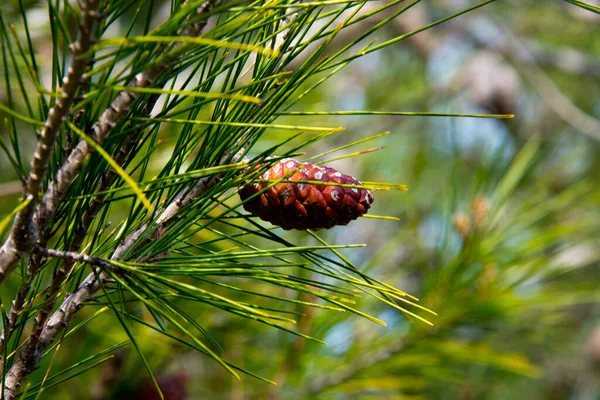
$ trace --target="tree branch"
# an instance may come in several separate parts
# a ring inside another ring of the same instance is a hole
[[[51,183],[38,208],[37,222],[40,227],[47,227],[51,217],[56,211],[59,205],[64,199],[65,194],[68,188],[81,169],[85,157],[93,151],[91,147],[85,140],[80,140],[56,175],[55,179]],[[100,117],[93,127],[93,135],[96,142],[102,144],[112,129],[124,116],[132,104],[143,94],[129,91],[121,91]],[[129,82],[128,87],[149,87],[169,65],[180,59],[178,55],[165,56],[162,63],[151,68],[137,75]],[[185,36],[198,36],[206,26],[207,20],[202,20],[191,25],[181,34]],[[197,8],[196,13],[202,15],[212,10],[218,2],[213,0],[204,2],[201,6]],[[183,44],[169,46],[163,51],[167,54],[169,50]]]
[[[46,319],[53,308],[65,278],[77,262],[87,262],[93,265],[94,258],[78,259],[75,252],[81,245],[91,224],[102,204],[103,196],[98,194],[92,201],[85,213],[70,247],[73,251],[67,252],[48,251],[38,246],[36,257],[47,256],[63,258],[64,262],[55,272],[46,296],[48,303],[37,315],[33,329],[18,357],[6,376],[5,387],[5,399],[12,399],[23,382],[38,363],[44,350],[50,345],[80,307],[82,302],[86,300],[101,287],[92,272],[73,294],[67,297],[60,308],[54,313],[51,319]],[[84,141],[80,141],[56,175],[38,208],[36,223],[45,228],[41,235],[46,243],[49,233],[48,222],[63,200],[67,189],[80,170],[85,158],[93,149]],[[111,130],[127,111],[140,94],[131,92],[121,92],[101,116],[93,128],[96,141],[102,143]],[[164,59],[163,63],[136,76],[129,86],[136,87],[150,86],[160,73],[180,57],[176,55]],[[206,26],[207,20],[201,20],[190,25],[182,34],[188,36],[197,36]],[[215,7],[218,1],[207,1],[196,9],[196,15],[207,13]],[[29,285],[21,288],[13,305],[22,307],[29,290]],[[101,179],[100,186],[110,186],[117,176],[112,170]],[[135,135],[131,135],[126,141],[126,145],[118,155],[123,156],[119,163],[123,162],[127,154],[124,148],[135,145]],[[154,95],[143,110],[149,113],[159,97]],[[167,46],[165,52],[177,46]],[[31,270],[30,277],[38,272]],[[0,345],[4,345],[5,340],[1,339]]]
[[[29,262],[28,273],[22,280],[21,286],[14,299],[10,310],[7,324],[0,337],[0,359],[3,352],[5,343],[9,341],[17,325],[17,320],[26,307],[26,302],[33,279],[37,274],[42,265],[44,254],[35,251]],[[77,227],[68,251],[77,252],[83,243],[89,228],[103,203],[105,195],[101,193],[110,188],[118,175],[115,170],[109,169],[101,178],[95,190],[96,195],[92,198]],[[75,262],[65,258],[53,275],[51,284],[46,289],[46,306],[39,312],[48,315],[55,306],[58,292],[64,279],[70,272]],[[135,133],[128,136],[114,160],[117,164],[122,165],[137,143],[137,138]],[[146,115],[152,110],[159,96],[153,95],[144,108],[141,114]],[[39,234],[37,246],[44,248],[47,243],[47,235]],[[38,314],[37,322],[45,323],[45,318],[40,318]],[[37,331],[35,326],[33,332]]]
[[[90,256],[86,254],[69,251],[63,251],[52,249],[43,248],[36,245],[33,249],[34,252],[44,255],[46,257],[50,257],[68,260],[73,263],[86,263],[93,266],[99,267],[103,269],[116,269],[109,262],[105,260],[100,257],[94,256]]]
[[[63,258],[61,265],[54,271],[50,285],[46,288],[45,305],[39,312],[35,320],[35,324],[30,335],[29,344],[37,343],[39,336],[48,317],[54,308],[58,299],[62,285],[74,266],[78,261],[73,258]],[[99,193],[92,198],[77,227],[68,251],[73,252],[79,251],[88,232],[89,228],[104,202],[105,194],[101,194],[110,187],[118,176],[115,170],[109,169],[102,177],[94,192]],[[11,308],[7,329],[0,338],[0,354],[2,354],[3,346],[10,338],[16,326],[17,318],[23,310],[26,298],[29,293],[31,283],[41,264],[43,258],[47,256],[44,252],[37,251],[30,260],[30,273],[24,280]],[[137,136],[133,134],[128,136],[115,159],[116,164],[122,165],[137,143]],[[142,114],[146,115],[150,112],[159,97],[154,95],[145,106]],[[38,247],[43,248],[46,242],[39,241]]]
[[[67,327],[72,318],[93,295],[100,290],[101,286],[96,276],[100,276],[101,280],[107,278],[104,265],[98,267],[98,271],[90,273],[77,289],[64,300],[62,304],[47,321],[39,332],[32,333],[26,344],[20,352],[18,357],[6,376],[5,387],[6,400],[12,400],[16,394],[18,389],[26,378],[37,365],[45,349],[49,347],[58,336],[63,329]],[[153,224],[150,229],[156,230],[159,226],[168,224],[175,217],[178,210],[206,192],[219,181],[218,177],[207,177],[201,179],[189,193],[177,197],[161,215],[160,224]],[[148,230],[148,224],[144,224],[141,228],[132,233],[114,252],[111,259],[115,261],[136,244],[138,239]],[[45,250],[44,255],[62,258],[74,262],[85,262],[92,265],[99,260],[91,257],[72,252],[61,252]],[[36,320],[36,326],[41,326],[40,314]],[[237,162],[236,158],[242,153],[237,152],[232,161]]]
[[[6,328],[0,339],[0,358],[3,351],[5,343],[9,341],[17,325],[18,316],[23,312],[32,281],[42,264],[42,260],[47,254],[38,251],[34,253],[30,260],[29,274],[23,278],[20,289],[12,303]],[[45,306],[39,311],[31,336],[38,336],[48,316],[54,307],[64,280],[70,273],[77,260],[64,258],[61,264],[53,274],[51,284],[46,288]],[[97,194],[92,198],[77,227],[72,241],[69,247],[69,252],[76,252],[80,249],[92,223],[103,203],[105,194]],[[130,135],[115,158],[117,164],[122,165],[128,155],[134,147],[137,141],[135,135]],[[118,175],[112,168],[101,178],[95,191],[101,193],[110,188]],[[38,247],[44,248],[46,241],[38,241]],[[148,104],[155,104],[156,98]],[[30,343],[38,341],[31,339]]]
[[[0,250],[0,283],[2,283],[15,268],[23,256],[30,252],[37,238],[37,228],[33,221],[35,206],[47,170],[48,162],[53,152],[57,135],[60,127],[69,114],[71,105],[74,99],[87,65],[87,60],[83,55],[89,50],[92,40],[92,35],[98,15],[99,0],[89,0],[82,3],[82,11],[78,37],[70,47],[73,54],[73,60],[67,75],[63,80],[63,84],[52,108],[50,108],[46,122],[40,132],[26,186],[25,198],[31,199],[29,204],[18,213],[8,238]]]
[[[40,229],[38,236],[38,246],[45,247],[49,238],[50,227],[48,223],[51,215],[55,213],[68,187],[80,169],[87,152],[91,151],[87,142],[80,141],[67,161],[59,171],[55,180],[51,183],[47,193],[38,208],[36,220]],[[23,311],[32,280],[42,265],[43,254],[38,252],[31,258],[28,272],[12,304],[6,331],[0,338],[0,354],[5,344],[10,338],[15,328],[18,316]],[[53,275],[52,281],[46,293],[46,305],[38,314],[30,342],[38,342],[34,337],[39,335],[48,316],[56,304],[57,296],[64,279],[70,272],[75,263],[73,260],[65,259]],[[94,197],[86,210],[76,231],[72,242],[68,250],[74,252],[79,250],[92,222],[103,203],[104,195],[99,194]],[[137,142],[137,129],[128,136],[115,159],[120,166]],[[95,192],[102,192],[110,187],[118,175],[111,168],[102,178]],[[201,32],[206,24],[205,20],[194,23],[184,32],[190,35]],[[158,100],[159,95],[152,95],[144,107],[141,115],[148,115]],[[205,13],[212,9],[211,2],[206,2],[197,9],[197,13]],[[109,107],[102,116],[108,116],[107,112],[111,112],[114,107]]]

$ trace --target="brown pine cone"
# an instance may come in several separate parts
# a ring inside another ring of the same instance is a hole
[[[287,230],[293,229],[302,230],[310,229],[314,230],[331,228],[336,225],[345,225],[366,213],[373,201],[370,191],[365,189],[335,186],[318,185],[303,183],[278,183],[260,195],[242,204],[245,210],[262,219]],[[277,162],[261,176],[256,180],[276,181],[296,170],[292,175],[284,179],[288,181],[311,181],[332,182],[342,184],[363,185],[360,181],[326,166],[320,166],[308,163],[301,163],[294,159],[286,158]],[[239,192],[241,199],[245,200],[269,186],[269,182],[260,182],[244,185]]]

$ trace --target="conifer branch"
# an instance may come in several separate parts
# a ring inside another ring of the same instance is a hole
[[[91,150],[87,142],[81,140],[71,154],[69,159],[59,171],[55,180],[51,183],[48,191],[38,208],[36,221],[40,227],[38,239],[38,246],[45,247],[47,242],[49,229],[48,222],[50,217],[56,210],[65,193],[68,186],[80,168],[87,151]],[[32,280],[41,266],[43,255],[38,252],[31,258],[27,276],[24,280],[12,304],[7,329],[0,338],[0,349],[2,351],[5,341],[9,340],[15,328],[18,316],[23,310]],[[94,196],[83,215],[68,251],[75,252],[79,250],[88,232],[90,226],[103,203],[104,194]],[[46,293],[46,306],[38,313],[47,315],[53,310],[56,301],[56,296],[64,279],[69,273],[75,262],[65,258],[53,275],[52,281]],[[137,135],[141,130],[135,130],[126,139],[115,160],[120,166],[124,161],[126,157],[135,146],[137,142]],[[111,168],[101,179],[96,190],[100,193],[108,189],[116,179],[117,173]],[[202,31],[206,24],[206,19],[195,23],[184,32],[190,35]],[[143,108],[142,115],[148,115],[158,100],[159,95],[152,95]],[[43,315],[38,315],[33,332],[39,332],[46,320]],[[210,9],[211,2],[207,2],[197,9],[197,13],[207,13]]]
[[[0,358],[5,344],[11,337],[16,328],[18,316],[24,311],[32,282],[42,264],[45,253],[35,251],[29,262],[28,273],[24,278],[12,304],[6,328],[0,337]],[[69,252],[76,252],[80,249],[93,221],[104,202],[105,195],[104,191],[109,189],[118,175],[111,167],[101,178],[95,190],[96,194],[89,203],[77,227],[69,248]],[[55,306],[57,290],[51,290],[55,288],[60,288],[60,284],[69,273],[76,262],[71,259],[63,259],[59,268],[54,272],[51,283],[46,290],[46,306],[40,312],[50,313]],[[124,163],[126,158],[135,147],[137,140],[136,135],[129,135],[115,158],[115,162],[120,165]],[[154,95],[143,110],[152,109],[158,97]],[[45,246],[46,241],[38,240],[38,248]]]
[[[61,252],[44,249],[40,251],[42,255],[65,259],[71,266],[78,262],[85,262],[91,265],[98,265],[98,270],[89,274],[73,293],[68,296],[48,320],[44,323],[47,316],[46,312],[40,312],[36,319],[34,329],[23,349],[19,353],[18,357],[6,376],[6,399],[13,399],[18,389],[30,373],[38,364],[45,349],[47,349],[67,326],[73,317],[94,294],[100,290],[101,285],[97,277],[104,279],[109,278],[105,272],[107,262],[100,259],[72,252]],[[201,179],[189,193],[177,197],[165,211],[161,214],[160,225],[154,223],[154,231],[160,226],[170,223],[180,209],[210,189],[219,181],[219,177],[209,177]],[[117,260],[137,243],[140,238],[148,229],[148,224],[144,224],[141,228],[132,233],[115,251],[110,259]],[[57,295],[59,288],[55,286],[49,290]],[[242,153],[238,151],[232,161],[236,163],[236,159]]]
[[[92,294],[98,291],[100,287],[92,272],[78,288],[77,291],[68,297],[60,308],[55,312],[50,320],[47,319],[55,304],[65,278],[77,262],[86,262],[94,266],[95,258],[77,258],[75,253],[82,244],[91,224],[103,202],[103,195],[97,195],[91,202],[78,227],[75,238],[70,247],[71,251],[59,253],[47,250],[40,246],[36,247],[36,258],[49,256],[63,259],[61,266],[56,270],[46,295],[47,302],[37,315],[32,331],[28,338],[17,359],[7,374],[5,383],[6,399],[13,398],[18,389],[39,361],[43,352],[69,322],[71,317]],[[93,149],[82,139],[71,153],[51,183],[37,210],[36,224],[44,229],[41,243],[45,245],[49,236],[48,221],[57,210],[69,186],[81,169],[84,159]],[[125,114],[140,94],[123,90],[103,113],[93,128],[95,141],[102,143],[115,125]],[[136,76],[128,86],[132,87],[149,87],[164,69],[178,60],[179,56],[165,57],[163,63]],[[9,329],[0,340],[0,346],[4,346],[5,342],[4,336],[13,331],[16,322],[17,310],[23,307],[30,285],[23,285],[17,295],[10,314],[15,316],[13,324],[9,324]],[[128,148],[134,148],[137,129],[127,139],[116,160],[120,165],[128,154]],[[206,27],[207,19],[192,23],[182,34],[186,36],[197,36]],[[102,179],[99,185],[100,192],[109,187],[117,176],[111,169]],[[196,16],[207,13],[215,7],[218,1],[206,1],[196,9]],[[152,96],[144,108],[144,112],[149,114],[159,96]],[[30,268],[28,279],[32,277],[38,272]],[[176,46],[167,46],[166,52]],[[71,306],[69,299],[73,302]]]
[[[42,254],[46,257],[58,258],[68,260],[73,263],[84,263],[105,269],[115,269],[109,262],[105,260],[100,257],[94,256],[90,256],[86,254],[69,251],[64,251],[52,249],[43,248],[36,245],[33,250],[36,253]]]
[[[96,264],[73,257],[59,255],[42,251],[36,251],[31,262],[37,262],[41,266],[41,258],[50,256],[63,259],[59,267],[54,271],[51,282],[46,291],[44,306],[38,313],[31,335],[31,343],[39,336],[48,317],[54,308],[59,297],[63,284],[77,262],[86,262],[92,265]],[[104,191],[110,188],[118,176],[115,170],[110,169],[102,177],[95,192],[100,193],[94,196],[83,215],[76,229],[73,240],[69,247],[69,251],[64,254],[74,255],[80,249],[92,223],[104,202]],[[136,135],[129,135],[115,160],[121,166],[129,154],[135,147],[137,140]],[[17,304],[22,306],[27,295],[33,275],[28,275],[28,279],[24,282],[13,304],[10,315],[19,315],[13,310]],[[143,110],[152,109],[158,97],[154,96]],[[9,335],[14,328],[16,320],[11,318],[8,325]],[[37,246],[38,250],[44,247]],[[0,342],[0,346],[5,343]]]
[[[34,222],[34,213],[38,197],[45,177],[49,161],[53,151],[59,128],[70,113],[70,107],[73,102],[87,66],[87,59],[85,55],[88,51],[92,42],[92,36],[98,16],[99,0],[81,1],[82,12],[77,40],[70,47],[74,57],[71,65],[60,89],[60,94],[56,99],[40,132],[26,185],[24,197],[30,200],[29,204],[18,213],[8,238],[0,250],[0,283],[2,283],[16,267],[18,263],[26,254],[30,253],[38,235],[38,227]]]
[[[38,209],[37,222],[39,226],[46,227],[51,217],[56,211],[63,199],[68,188],[81,169],[86,156],[92,152],[91,146],[85,140],[80,140],[58,172],[55,178],[51,183]],[[121,91],[100,117],[93,127],[93,138],[101,145],[112,129],[125,115],[133,103],[140,97],[141,93],[129,91]],[[164,48],[165,56],[162,63],[136,75],[129,83],[127,87],[150,87],[164,70],[179,59],[178,55],[168,56],[168,51],[177,45]],[[196,36],[202,33],[208,20],[204,19],[189,26],[181,35],[185,36]],[[213,0],[204,2],[196,11],[196,15],[206,14],[214,8],[218,2]]]

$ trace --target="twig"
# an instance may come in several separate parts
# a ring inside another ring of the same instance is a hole
[[[38,332],[33,332],[26,341],[18,356],[16,361],[6,375],[4,396],[5,400],[9,400],[14,399],[20,386],[23,381],[37,365],[44,351],[60,332],[60,330],[55,330],[56,334],[51,341],[43,341],[43,335],[44,331]],[[46,257],[52,257],[69,260],[74,263],[78,262],[85,263],[103,270],[119,270],[103,258],[73,252],[42,248],[38,246],[34,246],[33,251]],[[43,323],[38,320],[41,314],[38,314],[38,318],[36,318],[36,327],[43,327]]]
[[[21,315],[25,307],[26,302],[35,273],[41,264],[41,257],[39,254],[35,254],[30,260],[30,265],[28,269],[30,273],[23,277],[22,280],[21,285],[12,303],[8,318],[7,324],[0,337],[0,354],[2,354],[4,349],[5,344],[9,341],[16,328],[19,315]],[[39,226],[37,226],[38,245],[45,246],[47,241],[46,235],[39,233]],[[87,81],[84,74],[80,79],[81,86]],[[94,15],[96,19],[100,19],[100,14],[96,13]],[[90,64],[88,60],[85,66],[89,68]],[[4,365],[5,360],[2,360],[1,365]],[[83,32],[81,28],[79,32]]]
[[[70,174],[75,172],[77,162],[71,162],[67,161],[58,174],[56,179],[50,185],[49,191],[38,208],[36,221],[41,227],[38,237],[38,245],[42,247],[46,246],[49,234],[48,222],[50,215],[54,213],[71,180],[58,177],[62,173]],[[12,305],[6,332],[0,337],[0,351],[9,339],[14,330],[18,316],[22,311],[33,279],[42,265],[42,255],[38,253],[33,256],[28,269],[28,274],[24,279]],[[39,334],[48,316],[54,307],[57,299],[57,295],[64,280],[75,263],[66,258],[55,272],[51,283],[46,293],[45,307],[39,311],[32,335]],[[100,194],[94,197],[82,217],[69,248],[70,251],[78,251],[81,246],[91,224],[103,203],[104,195]],[[124,161],[126,157],[137,142],[137,129],[127,137],[127,138],[115,160],[120,166]],[[110,187],[118,175],[111,168],[101,179],[95,192],[102,192]],[[85,157],[84,152],[90,150],[86,141],[81,141],[71,154],[72,161],[81,156]],[[158,99],[159,95],[153,95],[147,102],[141,114],[146,115],[150,113]],[[201,31],[206,21],[194,23],[193,27],[186,30],[187,34],[192,34],[197,30]],[[210,9],[205,2],[204,5],[198,8],[198,12],[206,12]],[[57,180],[63,184],[56,184]]]
[[[41,393],[47,380],[52,367],[54,364],[57,355],[62,345],[66,332],[67,331],[63,331],[61,338],[58,343],[51,358],[50,363],[43,378],[41,384],[40,382],[39,392]]]
[[[75,314],[94,294],[100,290],[101,286],[96,276],[102,279],[106,278],[105,268],[110,265],[107,261],[82,254],[70,252],[61,252],[47,249],[40,251],[47,255],[79,262],[85,262],[99,267],[99,271],[95,271],[89,274],[73,293],[68,296],[43,326],[42,331],[33,333],[28,340],[31,340],[34,336],[38,338],[35,344],[27,343],[20,353],[17,359],[7,374],[5,383],[7,400],[14,398],[16,391],[38,363],[44,350],[56,339],[62,330],[66,328]],[[188,194],[177,197],[170,205],[161,216],[161,225],[168,224],[173,219],[180,208],[194,200],[192,193],[197,197],[202,195],[219,181],[216,176],[211,179],[203,178]],[[148,223],[132,233],[113,253],[112,260],[118,259],[136,244],[138,239],[148,230]],[[234,162],[236,157],[242,157],[239,151],[234,157]],[[160,226],[154,223],[155,230]],[[41,324],[36,319],[36,326]],[[9,393],[13,396],[8,398]]]
[[[46,172],[49,160],[53,152],[56,139],[60,126],[67,117],[70,111],[70,107],[74,99],[87,65],[87,60],[83,55],[89,51],[92,40],[92,35],[98,15],[99,0],[89,0],[81,3],[82,9],[78,38],[70,47],[73,54],[73,60],[67,75],[63,80],[63,84],[53,106],[49,111],[47,120],[40,132],[26,185],[25,197],[31,200],[29,204],[18,213],[8,238],[0,250],[0,283],[2,283],[15,268],[22,257],[30,252],[37,238],[37,230],[33,220],[36,203]]]
[[[45,257],[49,257],[63,259],[70,261],[72,263],[86,263],[93,266],[99,267],[106,270],[115,269],[109,262],[100,257],[94,256],[90,256],[86,254],[73,252],[69,251],[64,251],[52,249],[48,249],[35,246],[33,250],[35,252],[44,255]]]

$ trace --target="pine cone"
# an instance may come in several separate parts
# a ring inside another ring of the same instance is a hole
[[[323,228],[328,229],[336,225],[345,225],[366,213],[373,201],[370,191],[365,189],[335,186],[318,185],[303,183],[278,183],[260,195],[243,204],[244,209],[266,221],[279,226],[286,230],[294,229],[301,230],[311,229],[316,230]],[[301,163],[294,159],[288,158],[279,161],[256,180],[276,181],[296,170],[298,170],[284,180],[291,181],[311,181],[332,182],[342,184],[363,185],[360,181],[326,166],[319,166],[308,163]],[[269,186],[268,181],[244,185],[239,192],[241,199],[245,200]]]

